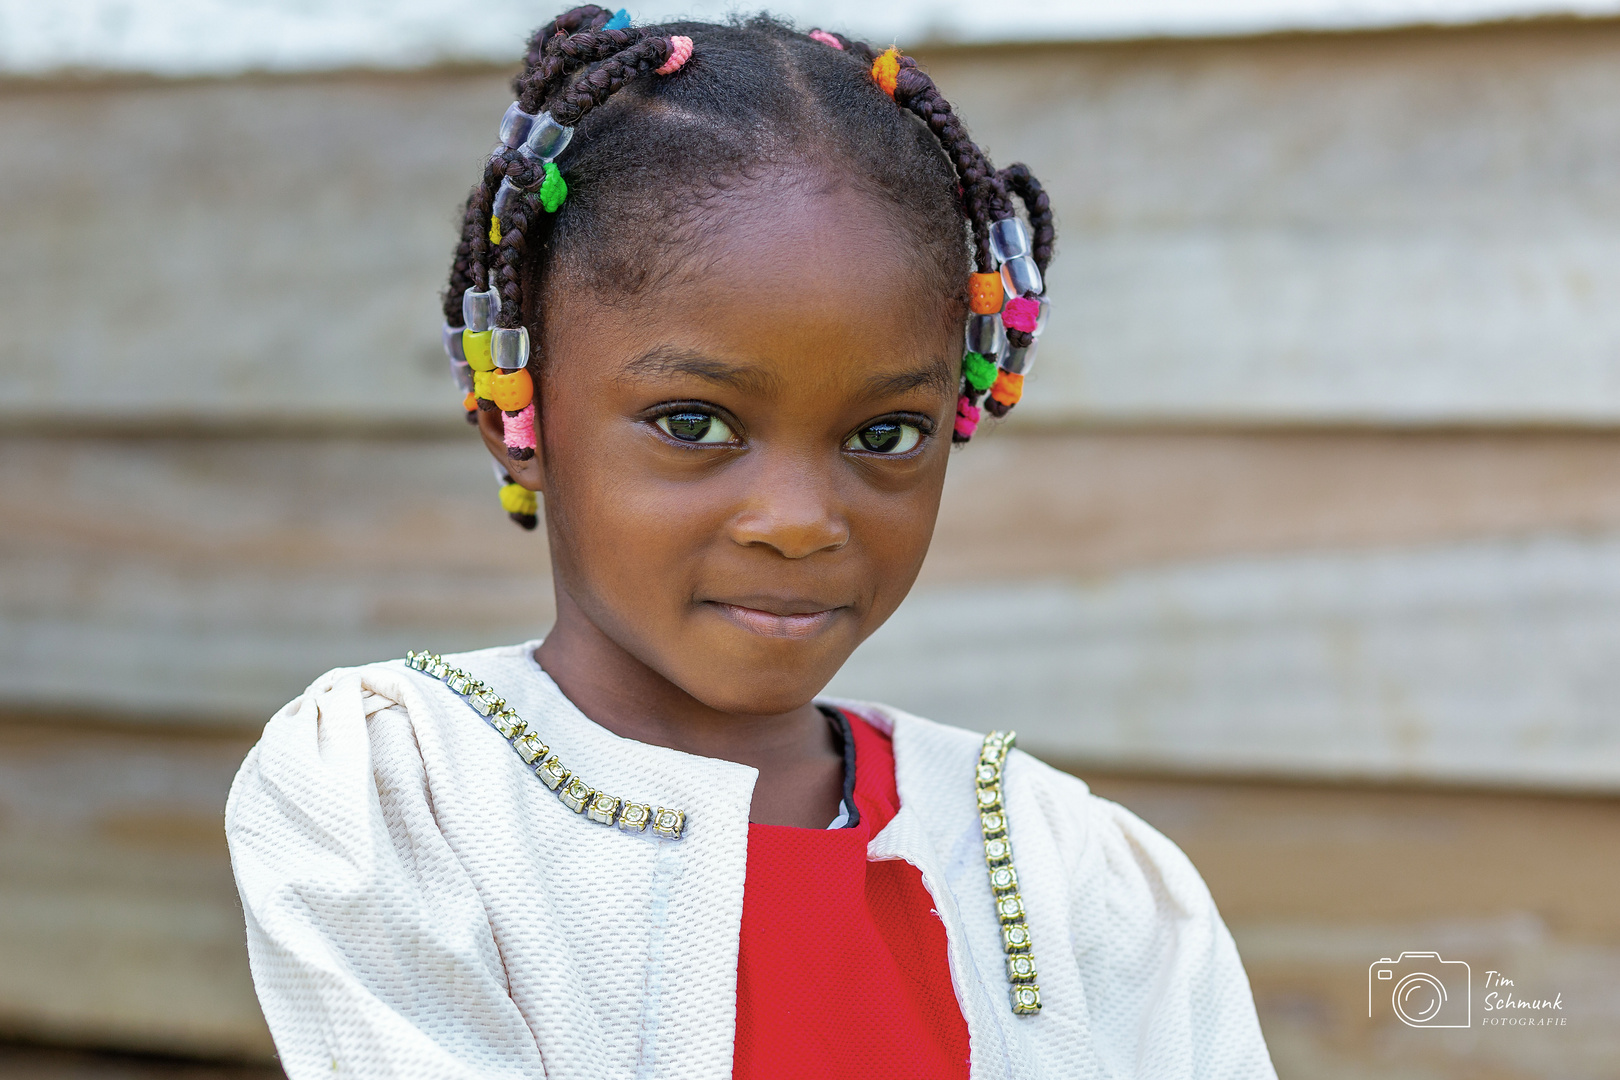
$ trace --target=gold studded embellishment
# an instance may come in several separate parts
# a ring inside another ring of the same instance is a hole
[[[1002,790],[1003,771],[1007,754],[1014,744],[1015,733],[994,731],[985,737],[976,767],[976,786],[986,864],[1001,931],[1014,1014],[1031,1016],[1041,1010],[1041,1002],[1024,907],[1018,888],[1018,876],[1013,864]]]
[[[596,789],[565,766],[535,731],[531,730],[495,691],[464,671],[451,667],[440,655],[423,652],[407,652],[406,665],[440,680],[468,701],[481,716],[510,743],[521,759],[567,808],[598,824],[616,825],[625,832],[645,833],[650,824],[653,834],[672,841],[682,838],[686,817],[684,811],[622,800]]]

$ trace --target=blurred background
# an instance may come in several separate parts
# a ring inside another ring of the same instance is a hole
[[[777,3],[803,26],[846,28],[917,54],[998,162],[1027,161],[1048,186],[1061,223],[1052,322],[1025,405],[954,458],[939,533],[915,594],[833,687],[981,730],[997,725],[1162,828],[1199,864],[1238,941],[1282,1077],[1437,1080],[1620,1077],[1620,232],[1620,4],[1494,0],[1087,0],[983,3]],[[554,10],[514,1],[0,0],[0,457],[0,1076],[276,1077],[272,1048],[254,999],[220,819],[229,779],[269,714],[327,667],[402,654],[505,643],[543,632],[552,611],[543,542],[507,523],[443,368],[437,301],[462,199],[503,113],[523,36]],[[1443,1032],[1367,1018],[1369,964],[1420,949],[1471,963],[1476,1025]],[[1485,971],[1512,977],[1517,997],[1562,997],[1559,1026],[1485,1026]]]

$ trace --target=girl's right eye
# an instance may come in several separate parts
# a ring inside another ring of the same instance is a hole
[[[719,444],[733,442],[734,436],[726,422],[711,414],[688,410],[671,413],[657,418],[656,423],[661,430],[679,441],[702,444]]]

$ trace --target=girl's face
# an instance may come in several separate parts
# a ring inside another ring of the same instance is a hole
[[[676,279],[627,300],[553,286],[547,298],[541,451],[532,463],[507,463],[491,414],[484,414],[485,433],[518,482],[542,490],[561,621],[582,616],[609,644],[713,710],[759,717],[803,707],[901,602],[919,572],[935,522],[951,439],[962,321],[945,300],[922,290],[906,242],[875,202],[852,190],[779,177],[730,193],[720,221],[703,227]]]

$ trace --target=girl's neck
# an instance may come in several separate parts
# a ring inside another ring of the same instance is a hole
[[[570,701],[594,722],[621,737],[697,755],[728,760],[759,770],[750,817],[754,823],[822,828],[836,816],[843,789],[842,757],[836,736],[823,713],[812,702],[778,715],[740,715],[708,707],[627,651],[593,623],[563,589],[557,589],[557,620],[534,656]]]

